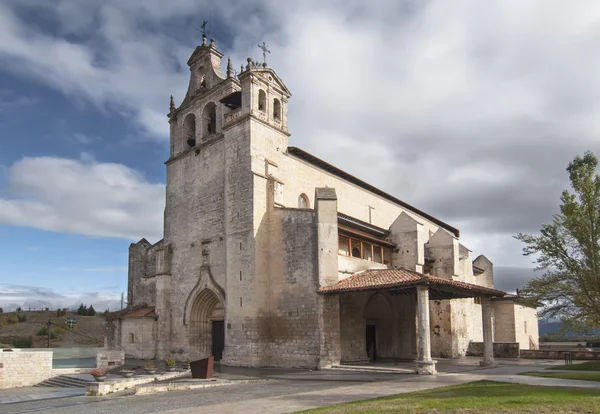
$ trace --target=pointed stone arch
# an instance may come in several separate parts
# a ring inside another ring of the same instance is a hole
[[[214,294],[223,306],[225,306],[225,294],[223,288],[213,279],[209,266],[202,266],[198,282],[192,290],[185,303],[183,321],[184,325],[188,325],[190,320],[193,304],[203,290],[208,289]]]
[[[224,303],[219,299],[212,289],[204,288],[193,301],[190,311],[190,317],[188,325],[188,334],[190,350],[194,355],[208,356],[213,354],[214,344],[214,336],[213,324],[218,322],[223,323],[225,315]]]
[[[383,293],[376,293],[367,300],[364,308],[363,315],[366,326],[365,338],[367,355],[370,360],[384,359],[392,357],[394,352],[394,313],[393,308],[388,299]]]

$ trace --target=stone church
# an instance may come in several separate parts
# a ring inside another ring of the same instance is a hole
[[[166,166],[166,207],[164,213],[164,238],[153,245],[144,239],[129,247],[128,306],[114,317],[108,343],[135,358],[184,359],[210,356],[225,365],[317,368],[346,363],[363,363],[375,360],[415,360],[420,373],[435,373],[435,357],[457,357],[465,354],[471,343],[483,343],[485,365],[494,365],[493,340],[534,347],[538,339],[536,312],[494,288],[493,265],[484,255],[473,260],[471,251],[460,243],[460,230],[290,144],[287,110],[291,93],[272,67],[250,60],[235,74],[230,60],[223,76],[221,55],[213,41],[204,39],[189,58],[190,78],[187,94],[178,107],[172,97],[168,119],[170,126],[170,151]]]

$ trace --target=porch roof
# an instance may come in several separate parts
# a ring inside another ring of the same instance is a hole
[[[427,275],[404,268],[396,269],[371,269],[353,275],[333,285],[320,288],[316,293],[321,294],[335,294],[351,292],[372,291],[379,291],[384,290],[399,294],[410,294],[419,286],[429,286],[431,299],[444,299],[478,297],[503,297],[507,294],[502,291],[468,283]]]
[[[135,318],[153,318],[156,316],[155,311],[155,307],[149,307],[145,306],[147,307],[143,307],[136,309],[132,309],[131,311],[124,313],[119,316],[120,319]]]

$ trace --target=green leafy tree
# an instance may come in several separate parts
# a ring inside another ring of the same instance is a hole
[[[87,315],[87,310],[88,312],[87,306],[85,306],[84,307],[83,302],[78,309],[77,312],[80,315]]]
[[[535,255],[536,269],[545,271],[543,275],[530,280],[520,293],[532,303],[539,303],[543,305],[540,316],[561,319],[564,323],[564,328],[581,332],[600,327],[600,178],[596,173],[598,160],[594,154],[588,151],[581,157],[577,156],[567,167],[572,191],[566,190],[561,195],[560,212],[553,217],[552,223],[543,225],[538,236],[521,234],[514,237],[526,244],[523,250],[524,255]]]
[[[94,308],[93,309],[93,305],[90,305],[88,309],[87,310],[87,316],[95,316],[96,314],[96,312]]]

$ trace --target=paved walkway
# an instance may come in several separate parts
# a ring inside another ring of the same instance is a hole
[[[0,405],[21,402],[43,400],[60,398],[78,396],[82,396],[86,393],[84,388],[69,388],[23,387],[0,390]]]
[[[261,378],[261,382],[240,381],[237,385],[190,391],[174,391],[154,395],[89,397],[65,395],[64,393],[79,393],[82,389],[48,389],[31,387],[9,390],[0,390],[0,402],[13,404],[0,405],[0,413],[27,413],[41,410],[48,414],[102,414],[116,412],[123,414],[146,414],[167,412],[173,414],[201,412],[222,413],[237,412],[266,414],[273,413],[284,413],[336,404],[477,381],[482,379],[537,385],[555,385],[594,388],[600,388],[600,383],[524,376],[517,376],[519,372],[544,370],[549,367],[560,365],[560,361],[540,360],[502,360],[500,367],[491,369],[479,367],[477,358],[466,358],[455,360],[440,360],[438,366],[442,374],[435,376],[419,376],[402,372],[411,366],[403,363],[377,364],[377,369],[370,372],[339,370],[316,371],[236,368],[219,367],[217,377],[234,381]],[[42,400],[56,398],[49,401]]]
[[[453,385],[458,385],[474,381],[487,380],[533,385],[550,386],[562,386],[600,389],[600,382],[568,380],[517,375],[521,372],[546,370],[549,366],[556,365],[556,361],[539,361],[536,365],[535,361],[516,361],[509,365],[502,365],[497,368],[473,369],[468,372],[445,373],[434,376],[397,375],[400,379],[388,381],[365,383],[331,389],[319,390],[239,402],[211,405],[210,412],[216,414],[238,412],[264,414],[272,414],[287,413],[356,401],[424,390]],[[164,411],[169,414],[198,413],[206,411],[206,407],[192,409],[188,408]],[[462,365],[467,368],[474,365],[467,362]],[[298,374],[290,374],[285,377],[298,377]]]

